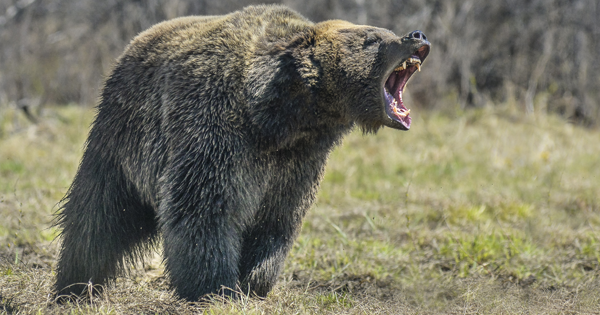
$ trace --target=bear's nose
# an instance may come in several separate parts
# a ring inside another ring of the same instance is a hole
[[[415,30],[407,35],[408,38],[411,39],[416,39],[427,40],[427,38],[423,32],[418,30]]]

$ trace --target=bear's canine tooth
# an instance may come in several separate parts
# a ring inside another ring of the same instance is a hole
[[[421,70],[421,64],[420,63],[416,63],[415,65],[420,73]]]

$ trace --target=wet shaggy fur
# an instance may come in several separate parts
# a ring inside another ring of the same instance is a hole
[[[161,238],[163,245],[166,272],[179,297],[194,301],[209,293],[234,294],[223,287],[236,288],[264,297],[272,288],[301,225],[305,213],[314,200],[328,155],[341,138],[357,124],[366,131],[374,131],[385,125],[398,128],[383,110],[382,88],[385,72],[423,45],[417,40],[397,36],[387,30],[340,21],[331,21],[315,24],[283,6],[256,6],[223,16],[187,17],[161,23],[138,35],[125,50],[105,84],[95,121],[89,135],[80,167],[58,215],[57,223],[62,229],[62,246],[57,268],[56,294],[81,294],[89,283],[102,285],[113,279],[130,262],[139,258]]]

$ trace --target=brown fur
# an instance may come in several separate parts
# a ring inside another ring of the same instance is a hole
[[[383,100],[383,83],[393,68],[425,44],[406,37],[398,37],[387,30],[340,21],[331,21],[315,24],[283,6],[256,6],[223,16],[179,18],[159,24],[137,36],[126,49],[106,83],[80,167],[58,216],[58,224],[62,229],[62,248],[57,269],[57,294],[82,293],[86,283],[103,284],[114,278],[127,262],[141,256],[161,236],[163,241],[166,271],[179,296],[194,301],[204,295],[239,286],[245,291],[265,296],[273,286],[300,227],[305,213],[314,200],[329,152],[355,124],[370,132],[384,126],[402,128],[385,114]]]

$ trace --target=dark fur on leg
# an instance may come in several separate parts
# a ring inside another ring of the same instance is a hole
[[[327,150],[318,150],[319,142],[314,142],[306,142],[293,150],[285,149],[273,154],[272,173],[277,174],[270,183],[269,188],[262,201],[253,226],[247,230],[242,249],[242,257],[240,261],[240,271],[241,289],[245,292],[265,298],[276,282],[277,278],[283,267],[284,261],[296,237],[306,212],[314,200],[324,169]],[[299,164],[289,159],[290,156],[300,157],[303,162]],[[327,140],[327,135],[322,138]]]
[[[87,291],[89,282],[95,285],[103,285],[116,276],[126,261],[131,262],[142,256],[145,250],[151,247],[157,232],[154,212],[151,208],[140,203],[135,193],[124,181],[122,177],[108,161],[101,161],[85,158],[81,168],[85,172],[80,172],[75,180],[58,217],[58,226],[62,227],[62,246],[57,270],[57,280],[55,287],[57,295],[74,294],[78,295]]]

